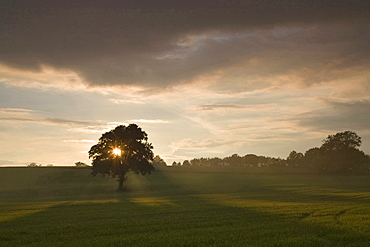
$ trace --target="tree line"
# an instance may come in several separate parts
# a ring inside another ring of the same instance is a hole
[[[79,161],[75,163],[75,166],[78,167],[88,167],[89,165],[83,162]],[[44,166],[42,164],[38,164],[35,162],[32,162],[26,166],[29,167],[40,167]],[[51,164],[47,164],[46,167],[52,167],[55,165]]]
[[[195,158],[191,160],[186,160],[182,163],[174,161],[171,166],[222,166],[245,167],[271,167],[304,168],[316,171],[322,173],[333,173],[370,172],[370,156],[359,149],[362,143],[361,137],[352,131],[344,131],[334,135],[330,135],[325,139],[320,147],[313,147],[303,153],[292,150],[287,158],[277,158],[264,156],[260,156],[253,154],[248,154],[244,156],[239,156],[237,153],[227,157],[221,158],[216,157],[212,158]]]

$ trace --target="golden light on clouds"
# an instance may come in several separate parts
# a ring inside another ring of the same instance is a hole
[[[341,1],[333,5],[325,1],[308,0],[296,1],[270,1],[268,5],[254,1],[190,1],[181,5],[169,0],[155,6],[149,1],[109,1],[102,6],[97,2],[74,4],[54,0],[44,6],[40,1],[29,0],[30,4],[20,5],[8,0],[0,20],[0,25],[6,27],[0,30],[0,130],[0,165],[13,164],[24,165],[31,162],[72,165],[77,161],[90,163],[85,151],[103,133],[123,124],[137,123],[147,132],[157,154],[170,158],[167,162],[197,157],[226,156],[236,153],[286,157],[292,149],[302,152],[320,143],[327,135],[346,130],[356,131],[363,139],[364,152],[370,153],[370,83],[369,79],[370,53],[370,19],[367,2],[361,0]],[[21,148],[23,153],[14,157],[14,153]],[[46,13],[59,13],[52,18]],[[133,28],[126,23],[136,23]],[[111,153],[118,156],[118,150]]]

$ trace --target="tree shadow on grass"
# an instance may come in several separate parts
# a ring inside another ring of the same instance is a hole
[[[343,178],[339,177],[317,176],[290,175],[286,176],[266,175],[233,174],[207,173],[182,173],[180,169],[180,172],[170,173],[163,172],[163,176],[167,176],[167,182],[179,185],[188,192],[211,194],[224,193],[238,193],[249,194],[251,198],[265,200],[280,202],[296,202],[298,203],[305,202],[317,203],[328,202],[370,203],[370,193],[368,176],[364,177],[347,177]],[[183,174],[192,174],[187,176]],[[362,178],[363,181],[357,181]]]
[[[36,212],[1,222],[0,246],[49,246],[52,242],[52,246],[111,246],[115,245],[126,246],[365,246],[370,240],[369,236],[347,230],[306,224],[300,220],[288,219],[281,216],[238,207],[224,205],[194,197],[188,198],[172,196],[166,197],[133,197],[118,201],[79,201],[60,203]]]
[[[272,205],[277,201],[277,197],[269,202],[268,195],[260,196],[255,205],[249,197],[249,193],[243,194],[222,192],[217,194],[208,192],[221,192],[217,190],[210,191],[192,186],[185,186],[183,182],[177,183],[174,176],[159,170],[148,178],[148,183],[138,187],[132,182],[132,190],[127,193],[118,194],[113,191],[103,197],[100,193],[81,199],[80,195],[73,197],[68,201],[54,201],[54,205],[49,201],[31,202],[27,205],[15,202],[11,205],[3,207],[4,216],[13,213],[16,217],[2,217],[0,237],[0,246],[160,246],[366,246],[370,239],[368,234],[339,226],[330,222],[315,224],[305,221],[310,215],[300,214],[303,210],[291,213],[282,211],[268,211],[257,203],[263,203],[263,199]],[[282,196],[280,203],[288,203]],[[288,204],[285,209],[290,209]],[[190,182],[196,182],[197,178]]]

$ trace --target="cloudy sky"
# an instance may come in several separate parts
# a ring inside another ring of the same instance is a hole
[[[147,132],[157,154],[170,163],[196,157],[224,157],[236,153],[243,155],[251,153],[285,158],[292,149],[301,152],[319,145],[327,135],[347,130],[354,131],[363,138],[362,150],[370,154],[370,2],[366,0],[283,0],[279,1],[259,0],[169,0],[165,1],[147,0],[85,0],[0,0],[0,165],[22,165],[32,162],[59,165],[72,165],[78,161],[89,162],[87,152],[103,133],[120,124],[136,123]]]

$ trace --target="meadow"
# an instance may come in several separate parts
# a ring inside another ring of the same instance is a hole
[[[370,176],[335,176],[308,174],[290,174],[267,172],[254,172],[241,168],[182,167],[158,168],[149,176],[130,174],[126,183],[127,191],[119,194],[115,190],[118,185],[116,179],[98,176],[90,176],[90,168],[0,168],[0,246],[265,246],[370,246]]]

